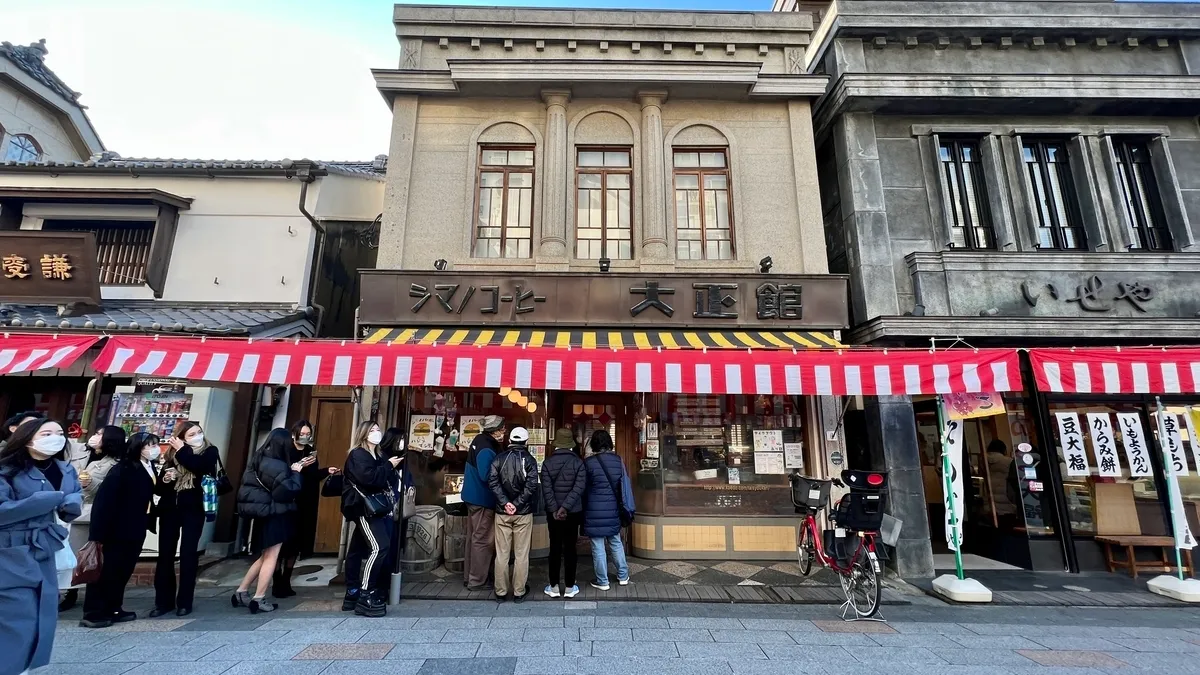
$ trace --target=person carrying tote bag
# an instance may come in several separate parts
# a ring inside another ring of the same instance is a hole
[[[353,610],[358,616],[381,617],[386,614],[386,594],[391,567],[388,560],[395,528],[393,513],[395,506],[396,468],[403,460],[399,457],[386,457],[379,447],[384,435],[378,424],[365,420],[356,427],[342,473],[343,483],[342,513],[346,519],[354,522],[355,528],[346,556],[345,575],[347,591],[343,601],[342,611]]]

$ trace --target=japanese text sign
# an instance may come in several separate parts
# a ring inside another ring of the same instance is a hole
[[[1195,545],[1195,540],[1188,523],[1178,480],[1178,475],[1187,475],[1187,462],[1183,455],[1181,438],[1178,418],[1175,414],[1167,413],[1160,406],[1158,423],[1160,443],[1163,449],[1171,512],[1171,516],[1176,549],[1192,549]]]
[[[1160,440],[1165,454],[1171,465],[1170,472],[1178,476],[1185,476],[1189,475],[1188,463],[1183,448],[1178,415],[1163,412],[1159,423],[1160,429]]]
[[[948,548],[957,551],[962,542],[962,519],[964,511],[964,481],[962,473],[963,459],[963,421],[950,419],[946,421],[946,425],[943,431],[943,451],[948,455],[951,474],[950,493],[946,493],[946,478],[942,476],[946,522],[946,535]]]
[[[1066,464],[1067,476],[1090,476],[1090,469],[1086,452],[1083,442],[1083,437],[1079,421],[1078,414],[1059,412],[1056,416],[1062,450]]]
[[[1099,475],[1109,477],[1118,477],[1122,474],[1116,450],[1116,444],[1113,433],[1111,417],[1108,413],[1087,413],[1086,417],[1094,454],[1097,462]]]
[[[47,232],[22,230],[0,232],[0,301],[33,302],[52,304],[64,304],[78,302],[99,304],[100,294],[94,234],[87,232]]]
[[[1116,413],[1118,428],[1121,434],[1122,440],[1131,477],[1143,477],[1153,475],[1146,438],[1144,433],[1140,413]]]

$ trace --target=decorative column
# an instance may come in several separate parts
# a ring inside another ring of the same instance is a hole
[[[654,265],[670,264],[671,260],[669,253],[665,218],[666,204],[664,185],[666,178],[664,159],[664,137],[661,107],[667,98],[667,91],[646,91],[638,93],[638,100],[642,107],[641,133],[642,155],[642,262]]]
[[[567,129],[566,106],[570,99],[570,90],[544,90],[541,95],[546,104],[546,124],[544,141],[542,182],[543,186],[542,226],[537,259],[539,264],[565,265],[569,263],[567,243],[567,196],[565,192],[567,181]]]

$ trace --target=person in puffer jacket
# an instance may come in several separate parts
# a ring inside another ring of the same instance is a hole
[[[606,543],[617,567],[619,585],[627,585],[629,580],[629,570],[621,537],[622,525],[619,510],[625,508],[622,481],[628,481],[622,460],[614,451],[614,445],[610,434],[603,430],[597,430],[590,439],[589,446],[594,454],[585,460],[588,476],[588,485],[585,503],[583,531],[591,539],[593,564],[596,576],[590,585],[605,592],[610,589],[607,570]]]
[[[501,416],[487,415],[483,423],[483,431],[472,440],[468,453],[461,496],[467,506],[466,541],[464,551],[464,583],[470,591],[488,590],[489,573],[494,556],[495,498],[488,483],[488,473],[491,465],[499,451],[506,434],[505,420]]]
[[[292,442],[291,434],[285,429],[277,428],[270,433],[266,441],[252,456],[243,477],[237,497],[238,514],[251,520],[251,550],[258,556],[247,572],[231,600],[233,607],[248,606],[251,613],[274,611],[276,605],[264,599],[276,568],[281,547],[293,534],[297,501],[303,485],[302,472],[310,460],[306,458],[289,465],[288,460]],[[254,597],[249,597],[249,586],[257,580]]]
[[[509,447],[498,455],[489,468],[488,482],[496,500],[495,539],[496,550],[495,567],[495,595],[501,601],[506,600],[510,588],[515,602],[522,602],[528,595],[528,569],[534,510],[536,506],[538,487],[538,469],[536,461],[527,449],[529,434],[524,427],[514,427],[511,433]],[[511,575],[511,588],[508,562],[511,553],[514,559]]]
[[[550,597],[560,597],[559,576],[561,560],[564,574],[561,595],[571,599],[580,592],[576,582],[577,561],[576,544],[582,519],[583,499],[587,485],[587,470],[583,461],[575,452],[574,434],[569,428],[561,428],[555,433],[553,454],[543,462],[541,473],[541,484],[543,500],[543,509],[547,515],[549,542],[549,583],[543,592]]]

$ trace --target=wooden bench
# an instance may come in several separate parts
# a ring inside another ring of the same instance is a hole
[[[1139,570],[1163,572],[1171,572],[1177,569],[1174,559],[1174,538],[1169,536],[1123,535],[1103,535],[1095,537],[1095,541],[1104,547],[1106,564],[1109,572],[1114,572],[1118,568],[1128,569],[1132,578],[1137,578]],[[1157,548],[1161,554],[1161,560],[1149,561],[1138,561],[1135,555],[1135,548]],[[1190,575],[1193,573],[1191,551],[1184,548],[1181,552],[1185,572]],[[1125,559],[1114,559],[1113,554],[1114,547],[1125,549]]]

